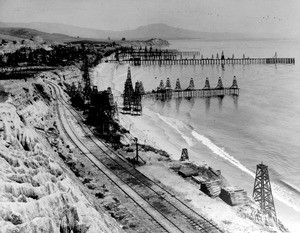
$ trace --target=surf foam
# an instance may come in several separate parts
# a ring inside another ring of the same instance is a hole
[[[200,134],[194,130],[193,130],[191,134],[199,141],[204,145],[208,147],[213,153],[223,158],[228,161],[241,170],[245,172],[252,177],[255,178],[255,174],[243,165],[236,159],[232,156],[227,153],[224,149],[219,147],[212,142],[211,140]],[[271,181],[271,185],[273,192],[274,197],[288,206],[291,207],[298,212],[300,212],[300,208],[298,203],[295,200],[292,193],[284,189],[278,185],[272,182]]]
[[[163,116],[158,113],[155,114],[163,121],[171,127],[176,130],[185,141],[188,145],[188,146],[192,147],[195,143],[195,141],[190,137],[186,135],[185,135],[183,131],[188,129],[189,127],[181,121],[174,118],[168,117]]]

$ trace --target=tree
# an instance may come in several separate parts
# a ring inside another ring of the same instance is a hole
[[[123,36],[122,41],[126,41],[126,38],[124,37]]]

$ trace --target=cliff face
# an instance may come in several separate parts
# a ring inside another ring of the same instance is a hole
[[[84,195],[66,171],[67,168],[60,163],[57,155],[46,139],[47,129],[56,127],[54,111],[51,94],[38,78],[33,80],[23,81],[1,81],[6,91],[10,93],[10,98],[5,102],[0,104],[0,219],[1,232],[72,232],[118,232],[123,232],[114,220],[103,213],[96,210]],[[72,76],[72,71],[65,74]]]

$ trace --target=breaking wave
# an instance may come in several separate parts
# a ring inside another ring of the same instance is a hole
[[[188,136],[183,132],[187,130],[190,131],[192,127],[187,125],[181,121],[174,118],[168,117],[163,116],[158,113],[155,114],[164,122],[177,131],[180,135],[190,147],[194,145],[196,143],[194,139],[191,137]]]
[[[221,148],[216,145],[209,139],[193,130],[191,134],[199,141],[204,145],[208,147],[213,153],[223,158],[241,170],[245,172],[254,178],[255,178],[255,173],[254,173],[248,169],[243,165],[239,161],[229,154],[222,148]],[[293,196],[292,192],[288,191],[284,189],[280,186],[279,185],[272,182],[271,185],[274,197],[278,200],[282,202],[300,213],[300,209],[299,205]]]
[[[228,161],[242,171],[248,174],[254,179],[256,174],[250,170],[241,163],[241,162],[225,151],[225,149],[217,146],[208,138],[196,132],[192,126],[188,125],[181,121],[174,118],[168,117],[163,116],[157,113],[155,114],[164,122],[174,129],[186,142],[190,147],[194,145],[198,142],[200,142],[212,151],[216,155]],[[297,198],[293,195],[292,191],[283,188],[279,185],[275,183],[271,182],[271,185],[274,197],[275,198],[290,207],[291,207],[298,212],[300,212],[300,203],[296,202]],[[186,135],[191,135],[191,137]]]

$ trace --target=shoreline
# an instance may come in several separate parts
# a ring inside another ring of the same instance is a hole
[[[165,150],[173,161],[178,161],[181,155],[182,148],[188,148],[193,146],[193,140],[180,136],[173,137],[174,133],[174,129],[173,125],[168,124],[165,119],[157,113],[153,112],[144,106],[143,117],[137,117],[129,115],[125,115],[119,114],[120,124],[129,131],[132,136],[138,138],[140,144],[147,144],[155,148]],[[114,74],[108,79],[100,81],[96,80],[94,75],[92,82],[100,87],[105,87],[104,84],[113,87],[113,93],[121,93],[122,82],[120,80],[121,77],[115,77],[117,65],[110,65],[102,64],[96,67],[96,73],[101,73],[105,76],[101,77],[107,77],[110,75],[104,75],[103,73],[109,73]],[[151,177],[165,183],[168,186],[169,179],[166,178],[162,179],[153,175],[156,173],[155,168],[148,168],[153,165],[153,160],[150,165],[145,170],[143,166],[138,169],[143,172],[144,172]],[[190,153],[192,158],[197,156],[198,160],[200,156],[201,163],[196,163],[199,165],[203,165],[214,164],[208,162],[206,159],[208,155],[204,152],[196,155],[191,149]],[[217,166],[213,165],[211,166],[218,169],[221,168],[221,171],[225,170],[225,166]],[[197,209],[197,202],[191,201],[191,202]],[[189,199],[190,194],[184,194],[185,198]],[[126,79],[126,72],[121,79]],[[161,174],[167,171],[160,170]],[[219,164],[224,163],[221,160]],[[176,177],[180,178],[176,173]],[[224,178],[228,178],[226,174]],[[173,176],[169,174],[171,178]],[[174,184],[176,188],[176,183],[174,183]],[[213,217],[217,219],[217,216]],[[124,70],[125,73],[127,69]]]
[[[255,205],[249,204],[242,206],[231,207],[219,198],[211,198],[199,190],[199,185],[186,178],[179,176],[175,168],[179,166],[192,166],[187,162],[179,162],[178,160],[182,147],[187,145],[189,141],[182,137],[172,137],[174,130],[171,125],[166,125],[166,119],[160,117],[150,110],[145,109],[144,117],[136,117],[125,115],[120,115],[120,120],[123,125],[130,128],[131,135],[126,134],[130,140],[134,136],[139,137],[139,143],[144,144],[153,144],[153,148],[141,147],[140,152],[140,156],[147,164],[135,168],[162,186],[197,212],[207,219],[211,219],[221,228],[228,232],[268,232],[276,230],[275,228],[262,226],[261,222],[255,222],[255,213],[257,213]],[[76,152],[76,148],[68,145],[70,142],[62,137],[62,144],[59,143],[58,148],[51,148],[63,159],[62,163],[71,169],[72,175],[77,177],[78,181],[93,193],[96,194],[95,205],[114,206],[118,204],[119,207],[110,209],[108,213],[120,214],[120,209],[123,205],[127,205],[127,210],[129,211],[125,220],[129,217],[136,227],[140,215],[136,214],[137,220],[130,214],[130,210],[134,209],[134,206],[127,204],[128,200],[124,199],[120,194],[113,192],[114,185],[103,185],[104,180],[93,173],[90,165],[84,161],[81,154]],[[55,74],[50,72],[44,74],[46,79],[54,80],[60,83],[66,74],[68,82],[81,80],[81,76],[76,73],[79,70],[71,68],[66,68],[66,70]],[[46,112],[38,109],[32,109],[31,102],[26,102],[26,98],[21,99],[28,104],[30,110],[34,115],[28,114],[29,120],[38,119],[35,114],[42,115]],[[109,80],[104,80],[101,84],[101,90],[108,83],[118,80],[118,76],[114,81],[111,74],[116,72],[108,68],[109,66],[105,66],[101,69],[107,69]],[[117,150],[126,157],[134,156],[134,145]],[[84,138],[85,134],[79,128],[75,127],[78,136]],[[173,148],[171,160],[163,151],[169,151]],[[71,122],[76,125],[75,119],[70,117]],[[37,82],[35,78],[26,83]],[[37,121],[29,122],[36,126]],[[51,91],[45,88],[51,97]],[[154,138],[148,138],[150,134]],[[116,86],[121,85],[115,82]],[[53,102],[50,106],[55,106]],[[45,119],[41,117],[41,122]],[[114,201],[115,199],[124,201]],[[53,211],[50,207],[49,211]],[[126,222],[118,222],[122,224]]]

